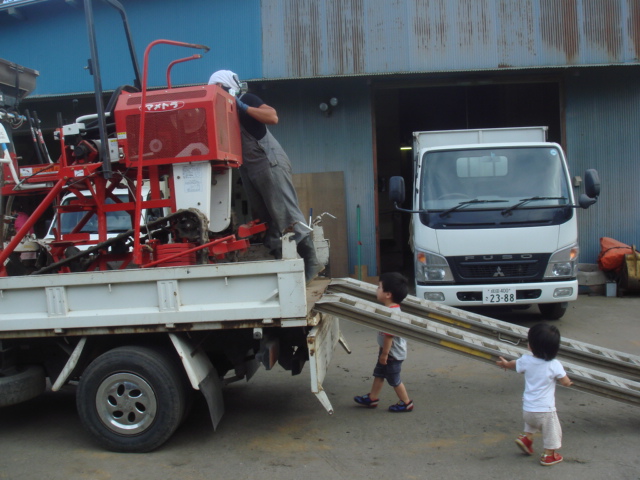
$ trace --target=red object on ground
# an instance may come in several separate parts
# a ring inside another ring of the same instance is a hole
[[[632,253],[632,247],[609,237],[600,238],[601,251],[598,257],[597,263],[602,271],[614,271],[619,272],[621,269],[624,261],[625,255]]]

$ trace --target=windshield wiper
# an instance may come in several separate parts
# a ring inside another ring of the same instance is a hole
[[[517,209],[526,204],[534,201],[549,200],[567,200],[567,197],[543,197],[535,196],[529,198],[523,199],[518,203],[511,206],[501,212],[502,215],[506,216],[514,210]]]
[[[466,207],[467,205],[476,204],[492,203],[507,202],[507,200],[484,200],[475,199],[467,201],[461,202],[457,205],[444,211],[439,214],[440,217],[445,217],[450,213],[461,209]]]

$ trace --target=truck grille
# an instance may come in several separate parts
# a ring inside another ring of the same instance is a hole
[[[476,256],[453,257],[448,259],[453,271],[456,283],[476,283],[480,281],[487,283],[528,282],[542,280],[549,258],[549,254],[516,254],[512,255]]]

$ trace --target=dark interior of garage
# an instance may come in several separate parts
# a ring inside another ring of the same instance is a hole
[[[391,176],[400,175],[404,177],[408,195],[403,208],[411,208],[410,193],[413,185],[413,150],[406,149],[412,145],[412,133],[417,131],[530,126],[548,126],[548,140],[562,144],[562,103],[561,82],[557,79],[536,82],[499,83],[495,82],[485,83],[477,81],[444,86],[417,86],[409,88],[381,86],[375,91],[374,100],[378,189],[378,225],[380,273],[388,271],[401,271],[409,276],[413,276],[413,265],[409,242],[409,214],[396,211],[388,198],[388,181]]]

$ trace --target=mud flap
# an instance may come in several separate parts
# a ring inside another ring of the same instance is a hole
[[[215,368],[207,356],[202,349],[194,347],[186,337],[175,334],[168,334],[180,357],[192,387],[202,392],[207,402],[208,407],[214,430],[216,429],[224,413],[224,403],[222,393],[222,383]]]
[[[51,390],[55,392],[59,390],[66,382],[68,378],[74,370],[86,344],[87,337],[82,337],[74,349],[63,369],[54,383]]]
[[[335,347],[341,339],[338,318],[331,315],[323,314],[322,319],[309,333],[307,337],[307,343],[309,354],[311,385],[311,390],[317,397],[329,414],[333,414],[333,408],[322,386],[323,381],[326,375],[328,367],[331,361]]]

